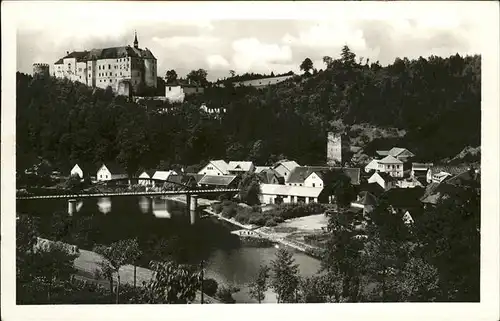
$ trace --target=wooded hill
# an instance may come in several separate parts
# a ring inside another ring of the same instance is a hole
[[[398,59],[391,65],[384,67],[377,63],[360,62],[346,46],[339,59],[324,58],[328,68],[313,75],[307,73],[266,89],[208,87],[203,95],[188,97],[186,101],[164,115],[153,108],[144,108],[122,97],[115,97],[110,90],[92,89],[81,84],[53,78],[36,79],[24,74],[17,73],[17,169],[31,165],[35,157],[43,157],[65,170],[76,161],[96,164],[103,161],[116,160],[133,173],[141,167],[163,168],[175,164],[192,165],[216,158],[249,159],[261,164],[270,163],[284,156],[304,164],[323,164],[326,159],[326,132],[330,130],[345,130],[353,140],[361,142],[366,153],[376,149],[396,146],[408,148],[422,159],[433,161],[454,157],[467,146],[480,146],[481,112],[480,77],[481,73],[480,56],[462,56],[420,58],[416,60]],[[225,107],[227,111],[220,119],[204,114],[198,109],[203,101],[210,107]],[[374,139],[373,126],[387,133],[386,128],[395,128],[391,132],[407,133],[404,137],[390,134],[391,139]],[[171,104],[165,103],[159,108],[171,108]]]

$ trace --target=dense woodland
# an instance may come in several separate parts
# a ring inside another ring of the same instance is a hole
[[[194,165],[215,158],[238,159],[251,159],[259,164],[271,163],[280,158],[294,159],[302,164],[323,164],[326,157],[326,131],[339,129],[339,122],[348,133],[352,125],[367,124],[378,127],[404,129],[407,133],[404,137],[366,142],[365,150],[397,146],[409,148],[422,159],[436,162],[457,155],[465,146],[480,146],[481,107],[480,80],[481,71],[480,56],[462,56],[420,58],[415,60],[399,59],[386,67],[357,58],[346,46],[338,59],[324,58],[326,68],[321,71],[297,76],[280,84],[259,90],[252,88],[208,87],[203,95],[188,97],[185,102],[174,107],[168,104],[146,106],[133,103],[126,98],[114,96],[111,90],[91,89],[82,84],[54,78],[36,79],[24,74],[17,73],[17,168],[26,168],[41,158],[48,160],[61,170],[68,170],[76,161],[96,165],[104,161],[117,160],[132,173],[142,168],[167,167],[173,164]],[[225,107],[227,112],[219,118],[200,112],[199,105],[204,102],[210,107]],[[161,109],[170,109],[168,113],[159,113]]]

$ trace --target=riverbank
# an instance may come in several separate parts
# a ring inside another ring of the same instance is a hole
[[[240,223],[233,219],[224,217],[220,214],[218,214],[207,208],[203,210],[203,211],[209,214],[243,229],[251,230],[268,239],[271,241],[304,253],[314,258],[318,258],[317,255],[311,254],[320,250],[320,248],[296,240],[286,239],[291,237],[293,233],[279,233],[270,228],[264,227],[260,227],[253,225],[247,225]],[[170,200],[182,202],[182,203],[186,204],[185,196],[181,195],[176,196],[166,196],[165,198]],[[208,206],[218,201],[213,201],[201,198],[198,198],[198,204]],[[282,223],[286,225],[291,223]],[[317,218],[317,215],[313,216]]]

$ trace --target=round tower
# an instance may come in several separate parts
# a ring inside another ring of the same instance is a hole
[[[49,69],[49,65],[45,63],[34,63],[33,66],[33,76],[36,77],[48,77],[50,74]]]

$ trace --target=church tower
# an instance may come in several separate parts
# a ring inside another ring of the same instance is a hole
[[[134,48],[138,49],[139,47],[138,45],[137,32],[135,32],[135,37],[133,45],[134,45]]]

